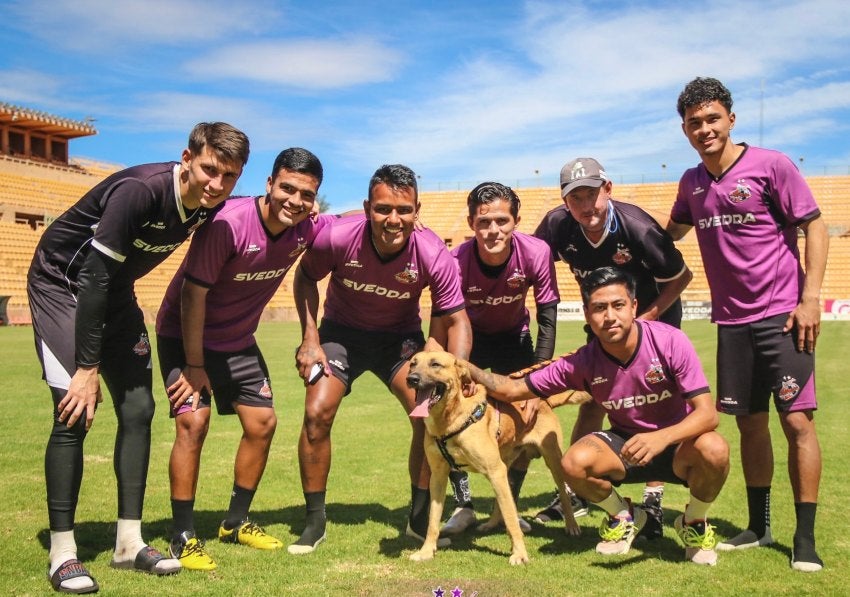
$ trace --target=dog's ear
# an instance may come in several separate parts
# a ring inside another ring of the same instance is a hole
[[[461,386],[465,386],[470,385],[473,383],[466,361],[460,359],[456,359],[455,366],[460,382]]]

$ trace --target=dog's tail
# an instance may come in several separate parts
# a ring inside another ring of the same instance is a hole
[[[567,404],[576,405],[589,401],[592,399],[589,393],[583,391],[573,390],[569,390],[546,398],[546,402],[553,408]],[[553,359],[542,361],[510,374],[509,377],[513,379],[523,378],[532,372],[541,369],[554,362],[575,352],[571,351]]]

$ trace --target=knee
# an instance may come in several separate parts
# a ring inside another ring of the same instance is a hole
[[[780,416],[783,429],[789,441],[793,441],[802,442],[816,436],[814,421],[811,411],[796,411],[798,412],[784,413]]]
[[[561,468],[565,478],[568,483],[574,483],[578,481],[586,479],[591,465],[591,459],[587,451],[581,448],[572,447],[563,456],[561,462]]]
[[[727,469],[729,465],[730,449],[728,444],[724,438],[718,433],[714,432],[710,432],[699,437],[695,443],[695,447],[700,459],[707,468],[715,470],[723,470]]]
[[[209,419],[195,416],[195,413],[186,413],[177,417],[176,438],[182,447],[190,449],[200,449],[203,445],[209,429]]]
[[[271,441],[276,431],[277,419],[273,409],[269,408],[263,408],[262,411],[269,411],[260,413],[252,420],[250,424],[245,426],[245,434],[251,439],[268,442]]]
[[[303,432],[308,442],[313,443],[326,439],[330,434],[334,418],[332,414],[319,410],[305,411],[303,422]]]

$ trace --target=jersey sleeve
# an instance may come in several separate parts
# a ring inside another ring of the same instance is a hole
[[[643,245],[645,252],[646,262],[655,280],[662,283],[678,278],[685,271],[685,262],[682,254],[676,246],[671,236],[654,221],[650,216],[646,216],[651,220],[643,231]]]
[[[586,350],[582,347],[579,351],[562,357],[543,368],[532,372],[525,378],[528,389],[541,398],[546,398],[568,390],[585,390],[587,385],[583,377],[579,372],[582,368],[580,363]]]
[[[310,248],[301,259],[300,264],[301,269],[305,276],[314,281],[319,281],[328,275],[333,270],[333,237],[332,232],[334,228],[330,220],[324,224],[323,228],[317,233]]]
[[[820,215],[820,211],[815,199],[808,185],[794,163],[786,156],[780,153],[774,162],[773,169],[771,196],[774,200],[774,206],[781,214],[787,225],[798,225]]]
[[[693,345],[684,333],[677,329],[671,333],[667,351],[667,359],[670,364],[671,371],[683,398],[688,399],[710,391],[710,387],[695,349]]]
[[[535,263],[534,298],[537,306],[547,306],[556,304],[560,302],[560,297],[558,289],[554,262],[552,258],[552,253],[550,247],[544,245],[536,256]]]
[[[686,194],[691,186],[688,182],[691,171],[687,171],[682,177],[679,182],[677,196],[671,209],[670,218],[673,222],[693,226],[693,218]]]
[[[113,259],[122,263],[126,260],[134,240],[139,237],[140,230],[149,221],[153,214],[156,200],[151,188],[138,179],[128,178],[117,183],[105,193],[102,199],[103,211],[92,241],[92,247]]]
[[[458,310],[464,307],[465,301],[461,289],[460,273],[458,261],[451,255],[446,247],[440,243],[433,262],[430,267],[429,286],[431,292],[433,308],[433,315],[444,315]]]
[[[192,282],[208,289],[212,287],[218,279],[224,265],[232,256],[234,252],[233,232],[228,222],[222,219],[216,219],[199,228],[193,236],[186,259],[185,277]]]

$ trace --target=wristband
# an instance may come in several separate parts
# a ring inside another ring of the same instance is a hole
[[[203,369],[206,367],[203,365],[194,365],[186,363],[185,366],[185,368],[194,368]]]

